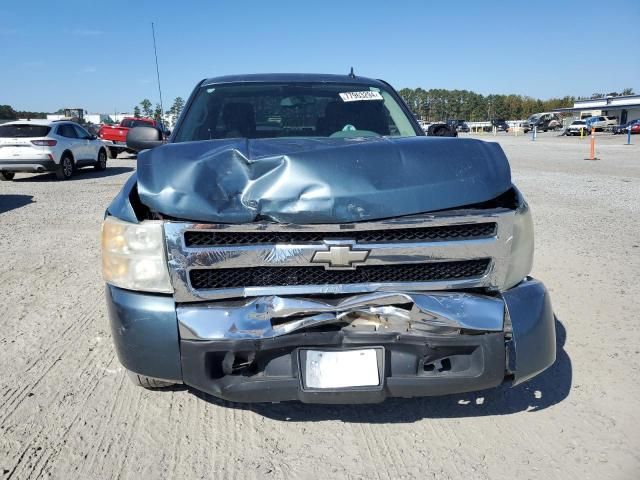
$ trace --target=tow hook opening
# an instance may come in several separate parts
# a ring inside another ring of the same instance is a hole
[[[418,370],[418,375],[435,376],[450,375],[464,373],[472,373],[471,371],[476,367],[475,360],[483,358],[479,347],[456,347],[455,350],[451,349],[438,349],[422,358]]]

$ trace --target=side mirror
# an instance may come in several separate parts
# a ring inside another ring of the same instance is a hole
[[[154,148],[163,144],[162,133],[157,129],[153,127],[140,126],[130,129],[127,134],[126,143],[128,148],[137,152],[142,150]]]
[[[98,138],[97,135],[93,134],[91,134],[89,138],[91,140],[96,140]]]

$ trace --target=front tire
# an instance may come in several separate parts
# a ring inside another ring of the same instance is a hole
[[[157,389],[171,387],[176,383],[150,377],[144,376],[131,371],[127,370],[127,374],[132,383],[136,386],[142,387],[146,389]]]
[[[55,172],[58,180],[68,180],[73,174],[74,165],[72,157],[68,154],[65,154],[61,159],[60,163],[57,168]]]
[[[106,170],[107,166],[107,155],[105,150],[104,149],[100,149],[98,153],[98,155],[96,163],[94,167],[96,171],[102,171]]]
[[[11,181],[13,180],[15,176],[15,172],[6,172],[2,171],[1,173],[0,171],[0,180],[3,181]]]

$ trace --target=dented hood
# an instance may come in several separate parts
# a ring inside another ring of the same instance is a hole
[[[138,157],[137,186],[140,200],[153,211],[172,217],[186,220],[221,223],[243,223],[261,220],[289,223],[337,223],[385,218],[459,207],[493,199],[511,187],[510,169],[506,158],[499,144],[469,139],[427,137],[393,138],[374,137],[351,139],[316,138],[280,139],[228,139],[169,144],[140,153]]]

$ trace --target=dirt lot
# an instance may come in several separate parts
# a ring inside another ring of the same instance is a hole
[[[640,323],[640,136],[633,137],[636,145],[624,146],[625,137],[599,137],[598,162],[583,161],[588,151],[587,140],[540,134],[536,143],[525,137],[482,137],[502,144],[511,160],[515,179],[532,205],[537,230],[534,274],[550,288],[558,321],[559,353],[555,366],[522,387],[431,399],[391,400],[377,406],[310,406],[296,403],[246,406],[231,405],[193,391],[150,392],[130,385],[112,347],[103,298],[99,256],[99,228],[104,208],[136,166],[133,159],[112,160],[106,173],[84,171],[68,182],[56,182],[53,175],[19,175],[16,181],[0,183],[0,313],[0,478],[283,478],[335,477],[342,478],[632,479],[640,476]]]

